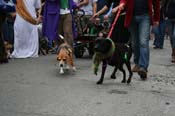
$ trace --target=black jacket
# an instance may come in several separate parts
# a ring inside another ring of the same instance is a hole
[[[162,8],[164,17],[167,17],[169,19],[175,19],[175,0],[162,0]]]

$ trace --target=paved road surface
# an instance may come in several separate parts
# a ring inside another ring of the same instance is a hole
[[[170,63],[170,49],[169,40],[165,40],[165,48],[162,50],[156,50],[152,49],[152,40],[150,45],[151,53],[151,61],[149,71],[149,77],[147,81],[141,81],[138,75],[134,74],[132,82],[130,85],[120,83],[123,75],[118,71],[116,80],[111,80],[110,75],[112,71],[112,67],[108,67],[103,85],[95,85],[96,81],[99,79],[100,73],[96,77],[93,73],[91,66],[92,62],[91,58],[85,56],[81,59],[76,59],[75,63],[77,67],[77,72],[75,73],[68,72],[64,75],[60,75],[58,69],[55,55],[42,56],[35,59],[20,59],[10,60],[11,63],[0,65],[0,116],[175,116],[175,64]]]

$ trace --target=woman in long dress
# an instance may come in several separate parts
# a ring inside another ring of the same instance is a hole
[[[14,25],[14,35],[15,33],[14,42],[14,50],[12,54],[11,55],[12,58],[23,58],[34,57],[38,57],[38,52],[39,46],[38,35],[37,26],[33,24],[32,24],[27,21],[17,13],[16,18]],[[23,0],[27,10],[30,14],[32,17],[36,19],[36,9],[39,9],[41,5],[41,1],[39,0]]]

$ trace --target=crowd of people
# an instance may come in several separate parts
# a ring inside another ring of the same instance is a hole
[[[74,48],[74,39],[76,39],[76,28],[74,24],[73,10],[81,9],[85,12],[84,19],[84,24],[86,24],[93,19],[100,17],[103,20],[110,19],[111,23],[112,23],[116,13],[121,9],[121,13],[119,19],[116,24],[111,38],[114,42],[119,43],[127,43],[131,42],[132,47],[134,56],[134,61],[135,65],[132,70],[134,72],[138,72],[138,73],[142,79],[147,78],[147,74],[149,65],[150,57],[149,43],[150,37],[150,32],[153,32],[155,36],[154,45],[154,49],[163,49],[164,38],[165,34],[165,29],[167,28],[170,36],[170,40],[172,49],[172,57],[171,62],[175,63],[175,0],[0,0],[0,63],[4,63],[8,62],[8,58],[27,58],[34,57],[38,57],[39,41],[37,25],[41,23],[42,25],[42,35],[48,38],[48,45],[50,49],[56,51],[62,41],[58,35],[59,34],[63,35],[67,43]],[[9,57],[6,52],[6,47],[5,43],[8,43],[12,45],[11,53]]]

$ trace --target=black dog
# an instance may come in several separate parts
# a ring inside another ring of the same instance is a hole
[[[98,68],[99,65],[102,61],[102,71],[100,80],[96,83],[98,84],[102,84],[103,83],[104,75],[106,70],[107,64],[115,67],[113,72],[111,76],[112,79],[114,79],[116,78],[115,74],[118,68],[123,74],[123,78],[122,83],[125,83],[126,81],[126,73],[124,69],[123,70],[123,66],[125,63],[129,72],[129,77],[127,81],[128,85],[131,81],[131,79],[133,74],[131,70],[130,59],[132,55],[132,48],[125,44],[122,44],[118,43],[114,44],[114,42],[110,39],[103,38],[101,37],[96,39],[94,49],[95,53],[93,58],[94,68],[94,72],[97,76]]]
[[[39,53],[40,55],[40,51],[43,55],[45,55],[49,53],[48,41],[46,37],[41,37],[43,38],[39,38]]]
[[[4,42],[2,38],[0,36],[0,64],[3,63],[8,63],[7,53],[6,52]]]
[[[42,24],[39,24],[38,27],[39,43],[39,54],[42,53],[44,55],[48,54],[49,50],[48,43],[48,38],[42,35]]]
[[[4,41],[2,33],[3,33],[2,29],[2,25],[5,20],[6,16],[6,14],[0,12],[0,64],[3,63],[8,63],[8,60],[6,50],[5,48]]]

